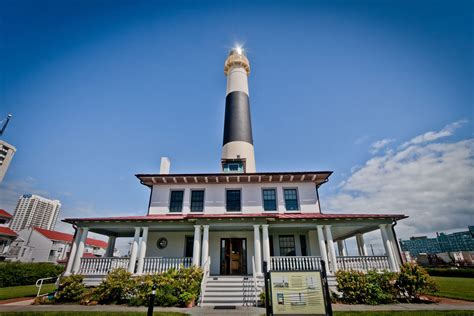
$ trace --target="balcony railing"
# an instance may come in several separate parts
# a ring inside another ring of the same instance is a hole
[[[320,270],[320,263],[321,257],[317,256],[287,256],[289,257],[281,256],[272,256],[270,262],[270,270],[278,271],[287,270]]]
[[[343,270],[355,270],[359,271],[364,272],[371,270],[375,270],[379,271],[384,270],[389,270],[390,268],[387,256],[344,256],[342,257],[337,257],[337,261],[338,269]]]
[[[105,275],[115,269],[120,268],[128,269],[130,259],[128,258],[100,257],[102,258],[81,258],[81,262],[79,274],[86,275]]]
[[[186,268],[191,266],[192,262],[192,257],[145,257],[144,262],[143,273],[158,273],[166,271],[172,268],[179,269],[181,266]]]

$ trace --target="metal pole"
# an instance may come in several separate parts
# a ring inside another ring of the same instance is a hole
[[[265,302],[266,316],[268,316],[272,315],[272,310],[270,306],[270,297],[268,279],[269,278],[267,266],[269,262],[265,261],[263,263],[264,287],[265,285]]]
[[[150,294],[148,309],[147,316],[153,316],[154,303],[156,295],[156,291],[157,285],[155,284],[153,284],[151,295]]]
[[[331,302],[331,298],[329,290],[329,286],[327,278],[326,268],[326,264],[324,260],[321,260],[321,277],[323,284],[323,289],[324,293],[323,293],[326,299],[325,301],[326,309],[326,315],[332,316],[333,315]]]

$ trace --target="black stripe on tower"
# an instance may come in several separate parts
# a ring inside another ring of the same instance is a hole
[[[233,91],[226,96],[225,119],[223,145],[233,141],[241,141],[253,144],[251,121],[249,102],[249,97],[245,92],[239,91]]]

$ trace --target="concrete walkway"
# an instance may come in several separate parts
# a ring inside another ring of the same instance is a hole
[[[397,304],[372,306],[366,305],[355,305],[333,304],[333,311],[411,311],[436,310],[440,311],[455,310],[470,310],[474,311],[474,303],[466,302],[461,304]],[[35,312],[46,311],[67,311],[71,312],[78,311],[95,311],[128,312],[146,312],[147,307],[132,307],[117,305],[101,305],[93,306],[71,305],[28,305],[6,304],[0,306],[0,316],[2,312],[12,312],[31,311]],[[265,309],[252,307],[240,307],[236,309],[215,309],[211,307],[205,307],[201,308],[197,307],[188,309],[186,308],[165,308],[155,307],[154,312],[177,312],[190,315],[240,315],[244,316],[257,315],[265,315]]]

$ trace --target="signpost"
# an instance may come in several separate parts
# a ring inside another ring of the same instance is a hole
[[[321,261],[322,270],[302,271],[297,270],[277,271],[270,271],[265,274],[266,305],[267,315],[332,315],[332,310],[331,306],[324,261]],[[266,267],[266,262],[263,266]]]

